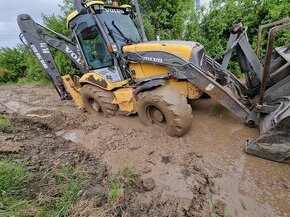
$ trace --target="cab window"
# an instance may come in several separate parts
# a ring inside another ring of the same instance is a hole
[[[75,32],[79,41],[82,50],[88,65],[92,67],[92,69],[98,69],[110,66],[114,65],[113,64],[112,56],[110,54],[106,46],[105,45],[103,38],[102,38],[93,18],[89,15],[79,15],[76,19],[76,23]]]

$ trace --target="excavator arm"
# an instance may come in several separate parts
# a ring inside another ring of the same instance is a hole
[[[66,55],[76,66],[80,71],[83,75],[87,71],[82,64],[83,58],[78,47],[72,40],[65,36],[47,28],[37,23],[32,19],[30,15],[24,14],[19,15],[17,20],[19,27],[21,31],[20,37],[21,41],[25,44],[36,57],[40,63],[44,70],[47,76],[53,83],[56,89],[62,100],[66,100],[70,98],[69,94],[66,89],[60,73],[56,65],[53,57],[48,47],[52,47]],[[25,39],[26,43],[23,42],[23,38]],[[55,35],[54,37],[51,35]]]

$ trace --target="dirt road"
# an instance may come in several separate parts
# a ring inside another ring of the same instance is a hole
[[[148,185],[149,191],[143,194],[138,194],[131,202],[130,209],[126,210],[129,216],[155,216],[159,212],[166,216],[170,216],[173,212],[180,216],[209,216],[214,213],[218,216],[290,216],[290,166],[276,163],[247,155],[242,152],[242,147],[246,139],[255,138],[258,134],[257,130],[245,127],[241,121],[226,110],[209,99],[200,99],[192,103],[194,119],[191,131],[185,136],[181,138],[172,138],[159,130],[145,127],[139,123],[137,116],[126,117],[118,116],[108,119],[101,117],[95,120],[78,110],[72,102],[61,102],[54,89],[50,86],[12,85],[0,86],[0,110],[4,110],[8,113],[18,113],[31,119],[47,124],[54,129],[57,135],[73,142],[84,148],[102,162],[107,163],[112,174],[127,167],[132,169],[144,179],[152,181]]]

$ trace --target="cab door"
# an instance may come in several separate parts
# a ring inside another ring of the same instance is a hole
[[[73,20],[74,24],[73,30],[75,35],[77,39],[87,64],[91,70],[95,70],[108,67],[113,66],[113,59],[107,48],[94,19],[92,15],[88,14],[79,15]]]

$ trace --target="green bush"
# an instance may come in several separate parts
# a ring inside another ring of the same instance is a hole
[[[11,75],[12,75],[11,71],[7,70],[9,69],[4,68],[0,68],[0,83],[5,83],[9,81],[11,81]]]
[[[208,53],[213,57],[225,49],[227,41],[228,41],[229,33],[228,29],[234,24],[241,22],[246,26],[248,26],[248,35],[250,43],[256,48],[257,36],[259,25],[279,20],[288,17],[290,13],[289,9],[290,5],[290,1],[276,0],[255,1],[249,0],[212,0],[209,11],[205,13],[201,20],[199,29],[197,34],[204,38],[204,44]],[[285,31],[279,36],[280,40],[278,40],[276,45],[289,43],[290,37],[290,31]],[[267,34],[269,30],[265,30],[263,37],[263,52],[265,52],[267,38]],[[196,23],[192,23],[192,25],[196,25]],[[191,38],[194,39],[194,34]]]
[[[19,77],[24,77],[26,68],[23,63],[24,57],[23,46],[19,46],[15,48],[0,48],[0,82],[17,81]]]

